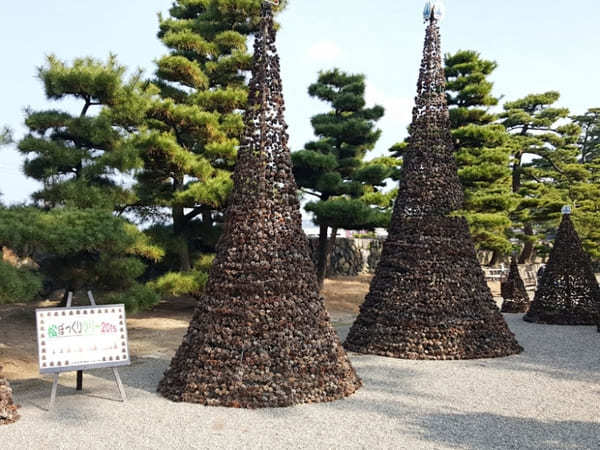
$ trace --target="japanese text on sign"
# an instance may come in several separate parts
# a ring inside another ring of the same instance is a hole
[[[128,348],[126,322],[124,305],[107,305],[101,306],[48,309],[36,309],[37,330],[40,373],[50,373],[126,365],[130,363]]]

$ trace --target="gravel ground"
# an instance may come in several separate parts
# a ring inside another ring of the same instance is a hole
[[[285,409],[239,410],[170,403],[153,392],[169,361],[164,355],[137,359],[132,366],[120,370],[129,398],[126,404],[121,403],[110,371],[100,370],[85,375],[85,392],[77,393],[73,390],[74,376],[63,374],[54,412],[46,412],[52,379],[13,383],[17,401],[23,404],[19,423],[0,428],[1,449],[88,448],[92,449],[143,448],[296,448],[493,449],[600,449],[600,337],[594,327],[565,327],[525,324],[519,315],[506,315],[510,326],[526,350],[523,354],[502,359],[448,362],[408,361],[352,354],[352,360],[365,386],[350,398],[329,404],[305,405]],[[340,334],[347,333],[348,326],[340,326]]]

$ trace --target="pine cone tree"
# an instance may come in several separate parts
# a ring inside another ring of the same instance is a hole
[[[309,254],[308,241],[302,229],[297,189],[293,176],[284,114],[284,106],[271,7],[263,3],[260,32],[256,35],[253,74],[250,84],[249,103],[245,118],[246,127],[234,175],[234,186],[226,216],[224,232],[217,247],[217,253],[204,294],[200,297],[186,336],[158,388],[160,393],[172,400],[223,406],[256,408],[335,400],[352,394],[361,384],[341,345],[319,294],[315,270]]]
[[[502,306],[501,312],[506,313],[524,313],[528,311],[530,302],[529,296],[526,290],[525,285],[520,275],[517,262],[515,257],[512,256],[509,274],[505,281],[501,283],[501,294],[504,300]]]
[[[600,322],[600,290],[589,257],[585,252],[579,237],[568,214],[564,214],[559,227],[555,242],[530,308],[524,319],[529,322],[564,325],[594,325]]]
[[[465,219],[451,214],[463,206],[464,196],[458,177],[451,135],[438,23],[432,13],[427,30],[408,147],[404,159],[398,195],[387,240],[369,292],[345,343],[346,350],[407,359],[461,359],[499,357],[519,353],[522,349],[507,326],[493,299],[476,256],[474,245]]]

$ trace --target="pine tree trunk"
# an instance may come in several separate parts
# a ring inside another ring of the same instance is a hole
[[[212,227],[214,222],[213,218],[212,213],[211,211],[206,211],[201,214],[202,221],[203,223],[209,227]]]
[[[521,170],[522,154],[518,153],[515,157],[515,160],[513,164],[512,177],[512,187],[513,193],[517,194],[521,186]],[[534,248],[532,240],[528,240],[524,245],[522,252],[518,260],[518,264],[527,264],[532,257]],[[526,236],[533,236],[533,228],[530,223],[526,223],[523,230]],[[522,136],[526,133],[527,129],[523,129]]]
[[[524,246],[518,262],[520,264],[527,264],[531,259],[534,251],[534,247],[532,239],[528,239]],[[532,225],[528,222],[524,227],[524,233],[528,236],[534,236]]]
[[[496,250],[494,250],[492,254],[491,258],[488,264],[489,267],[492,267],[496,265],[497,264],[500,257],[500,253]]]
[[[181,242],[179,253],[180,259],[180,272],[188,272],[192,269],[190,252],[189,250],[189,246],[184,236],[183,239],[179,242]]]
[[[328,225],[320,225],[318,248],[317,249],[317,259],[316,270],[319,287],[322,288],[326,273],[327,264],[328,248]]]
[[[331,233],[329,240],[328,239],[326,258],[326,263],[325,267],[326,267],[325,275],[328,276],[330,271],[331,271],[331,255],[335,247],[338,228],[337,227],[333,227]]]
[[[512,189],[513,193],[517,193],[520,189],[521,185],[521,168],[522,156],[519,152],[519,154],[515,155],[515,159],[513,163],[512,174]]]
[[[178,244],[177,249],[179,255],[180,267],[180,271],[187,272],[191,270],[191,260],[189,246],[185,230],[185,216],[183,207],[176,206],[172,208],[173,224],[173,230]]]

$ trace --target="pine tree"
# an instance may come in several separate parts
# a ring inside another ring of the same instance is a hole
[[[391,175],[391,169],[384,161],[364,162],[365,153],[373,149],[382,132],[374,127],[384,113],[382,106],[365,107],[365,75],[351,75],[335,69],[320,73],[317,82],[311,85],[308,90],[310,96],[330,103],[332,110],[313,117],[311,122],[318,140],[306,144],[305,149],[293,153],[294,173],[302,192],[318,199],[306,205],[306,210],[314,214],[314,221],[320,227],[319,236],[317,274],[321,286],[325,277],[330,253],[334,243],[338,228],[353,229],[371,229],[385,224],[386,218],[380,209],[370,205],[364,200],[377,201],[374,197],[360,198],[367,194],[376,194],[385,184],[385,179]],[[329,228],[331,228],[331,238],[328,242]]]
[[[0,210],[0,246],[8,247],[21,257],[32,259],[39,268],[39,272],[53,290],[75,291],[92,289],[119,295],[130,311],[147,308],[160,300],[155,293],[141,285],[137,280],[143,274],[146,261],[157,261],[162,255],[161,249],[152,245],[144,234],[133,225],[114,215],[111,211],[99,209],[56,208],[46,212],[37,208],[16,206]]]
[[[7,127],[2,127],[4,128],[0,128],[0,149],[5,146],[13,142],[12,131],[11,129]]]
[[[111,55],[106,62],[88,58],[77,58],[70,65],[51,55],[38,71],[47,99],[79,104],[81,108],[78,114],[56,109],[27,112],[25,123],[30,131],[18,143],[18,150],[26,156],[24,174],[42,182],[43,188],[32,196],[41,208],[12,208],[2,211],[1,237],[3,244],[28,256],[37,256],[41,274],[57,289],[65,289],[65,301],[68,291],[90,288],[131,294],[126,302],[134,309],[157,301],[156,294],[136,282],[146,267],[142,259],[157,260],[162,252],[148,243],[146,237],[134,226],[118,216],[135,201],[135,195],[129,187],[118,181],[118,176],[127,176],[141,164],[136,143],[151,97],[157,92],[142,81],[140,72],[125,80],[125,68]]]
[[[587,253],[596,261],[600,260],[600,108],[591,108],[584,115],[574,116],[573,120],[582,130],[578,144],[579,153],[576,160],[581,167],[570,166],[579,169],[576,173],[580,175],[572,185],[570,191],[570,204],[575,205],[572,218]]]
[[[10,129],[6,127],[4,127],[4,128],[0,130],[0,146],[3,146],[8,144],[13,141],[12,140],[12,133]]]
[[[478,52],[461,50],[454,54],[445,56],[446,86],[452,132],[455,141],[456,151],[455,155],[459,170],[459,175],[465,194],[465,216],[469,222],[471,233],[479,249],[491,251],[493,256],[488,264],[494,265],[500,256],[509,253],[511,246],[508,235],[511,224],[509,213],[515,201],[511,192],[509,162],[511,149],[509,145],[510,137],[502,125],[496,123],[498,116],[490,112],[490,108],[498,104],[499,99],[492,95],[493,83],[488,80],[498,65],[494,61],[484,60]]]
[[[124,206],[134,202],[133,193],[115,179],[115,175],[129,173],[140,164],[136,149],[129,136],[142,122],[149,95],[141,83],[139,72],[128,80],[124,78],[125,68],[118,64],[114,55],[104,62],[89,58],[78,58],[70,65],[53,56],[49,56],[45,65],[39,69],[39,76],[44,85],[47,99],[68,102],[78,102],[81,109],[78,115],[56,109],[37,111],[28,110],[25,123],[30,132],[18,143],[18,148],[25,157],[24,174],[41,182],[44,187],[32,196],[45,208],[59,207],[96,208],[120,211]]]
[[[13,401],[12,390],[8,381],[2,374],[2,366],[0,366],[0,425],[4,425],[18,420],[17,408]],[[0,146],[7,144],[11,141],[10,131],[6,128],[0,132]]]
[[[478,261],[466,219],[455,215],[463,206],[464,198],[457,172],[445,91],[445,79],[441,56],[439,28],[434,9],[429,18],[410,134],[404,155],[398,195],[390,228],[375,275],[358,317],[350,330],[345,346],[348,350],[408,359],[462,359],[506,356],[522,351],[508,328],[493,299]]]
[[[198,243],[202,246],[212,246],[215,225],[225,207],[231,187],[231,176],[243,127],[241,111],[246,107],[247,97],[246,73],[250,69],[251,57],[247,48],[247,39],[257,28],[260,0],[178,0],[173,3],[168,19],[161,17],[158,36],[169,49],[169,54],[158,60],[155,84],[161,89],[161,96],[151,106],[148,113],[148,122],[151,132],[139,141],[145,168],[137,177],[137,191],[147,215],[149,209],[152,216],[166,209],[167,222],[172,226],[172,240],[176,240],[180,271],[189,271],[194,263],[189,243]]]
[[[562,206],[569,201],[569,186],[573,177],[580,177],[581,167],[575,166],[577,151],[576,143],[580,133],[579,127],[572,123],[561,123],[569,114],[568,109],[552,106],[561,98],[558,92],[551,91],[543,94],[530,95],[513,102],[507,102],[504,106],[505,112],[501,115],[503,124],[511,134],[512,158],[512,191],[520,197],[518,205],[512,214],[513,226],[521,230],[516,236],[523,242],[523,248],[518,263],[523,264],[531,260],[535,255],[536,245],[543,252],[543,239],[548,231],[554,228]]]
[[[171,400],[199,403],[208,405],[251,408],[287,406],[300,403],[331,401],[350,395],[361,385],[343,350],[320,297],[315,272],[308,251],[308,242],[302,230],[300,209],[287,140],[286,124],[283,116],[284,106],[271,5],[263,3],[261,26],[255,40],[254,66],[250,83],[249,103],[245,117],[245,130],[234,175],[234,186],[227,210],[224,231],[217,247],[217,254],[205,292],[199,299],[187,333],[158,388],[159,392]]]
[[[585,114],[572,116],[572,120],[580,126],[582,130],[579,142],[581,153],[580,159],[581,163],[586,163],[597,162],[600,158],[600,108],[590,108]]]
[[[600,290],[588,256],[583,249],[581,242],[570,218],[569,214],[564,214],[556,238],[552,251],[529,311],[523,319],[530,322],[566,325],[595,325],[599,323],[600,309]]]

